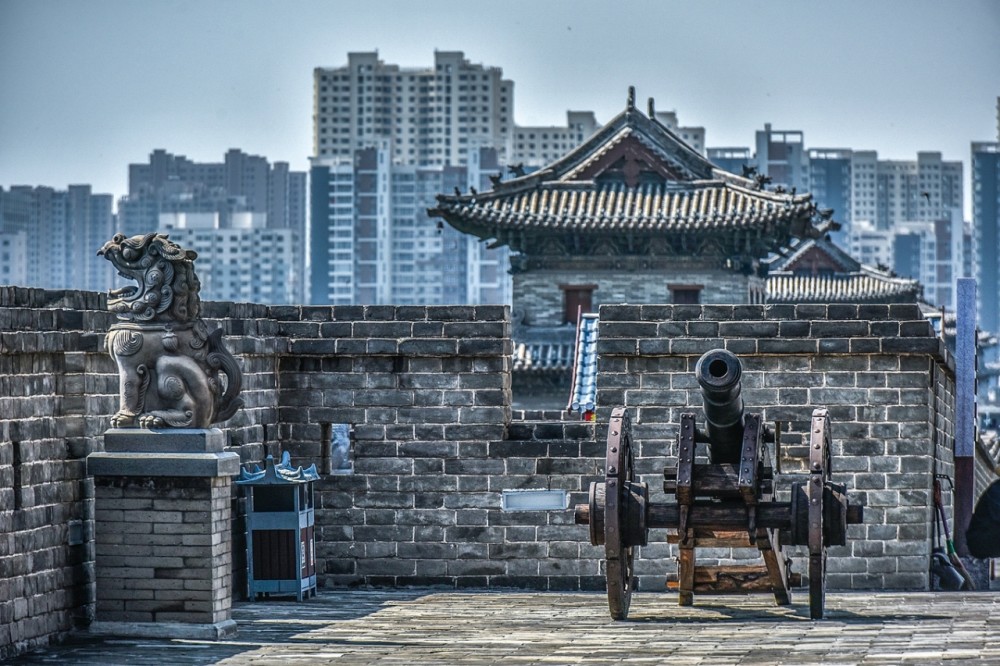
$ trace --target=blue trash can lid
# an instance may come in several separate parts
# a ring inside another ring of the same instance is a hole
[[[282,453],[281,462],[276,465],[272,456],[268,455],[265,461],[265,468],[261,469],[258,465],[254,465],[254,469],[241,468],[240,477],[235,483],[242,485],[295,484],[317,481],[319,477],[315,464],[307,468],[299,467],[292,467],[288,451]]]

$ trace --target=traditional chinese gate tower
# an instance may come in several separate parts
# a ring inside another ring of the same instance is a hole
[[[634,89],[630,89],[627,108],[578,148],[544,169],[497,184],[491,192],[438,196],[438,207],[429,211],[457,229],[512,249],[513,308],[526,327],[553,327],[576,322],[578,313],[595,310],[600,303],[764,303],[764,285],[761,262],[770,252],[786,246],[795,238],[816,238],[836,224],[818,211],[810,195],[764,190],[767,178],[747,178],[722,171],[656,120],[651,99],[648,116],[634,108]]]

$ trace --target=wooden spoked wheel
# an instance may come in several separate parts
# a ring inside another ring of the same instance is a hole
[[[632,449],[630,420],[626,408],[616,408],[612,413],[609,425],[605,474],[604,540],[606,559],[607,590],[611,617],[616,620],[626,620],[632,593],[637,585],[634,570],[634,544],[644,542],[645,518],[644,514],[645,500],[635,495],[645,495],[634,483],[634,457]],[[641,520],[642,537],[635,534]]]
[[[809,456],[809,479],[807,488],[808,506],[809,591],[810,619],[820,619],[824,616],[825,594],[826,546],[829,539],[825,538],[826,528],[824,523],[828,518],[825,508],[828,483],[831,479],[830,426],[827,409],[817,409],[813,412],[811,426]]]

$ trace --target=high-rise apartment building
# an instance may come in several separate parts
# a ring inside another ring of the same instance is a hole
[[[433,68],[405,68],[382,62],[376,52],[349,53],[347,66],[314,69],[314,121],[313,156],[351,161],[356,150],[372,147],[381,140],[387,141],[393,163],[429,166],[464,165],[470,148],[489,147],[496,149],[504,162],[508,159],[513,130],[513,82],[502,78],[502,69],[469,63],[462,52],[435,51]]]
[[[716,148],[707,148],[707,155],[708,159],[719,168],[728,172],[739,175],[743,174],[745,168],[751,167],[755,167],[755,162],[751,149],[747,147],[720,147]]]
[[[422,166],[392,163],[390,146],[384,141],[380,146],[356,151],[353,162],[336,159],[314,158],[311,173],[310,276],[309,301],[318,304],[447,304],[510,303],[510,277],[507,273],[507,252],[503,249],[491,250],[471,237],[428,218],[426,209],[436,207],[436,195],[457,189],[488,190],[491,177],[499,177],[500,167],[494,149],[482,148],[470,153],[464,166]]]
[[[977,308],[979,328],[994,333],[1000,333],[1000,97],[996,97],[997,129],[996,141],[971,143],[971,165],[973,226],[973,274],[977,279]],[[985,349],[979,367],[984,370],[978,389],[983,400],[995,407],[1000,398],[1000,348],[993,346]]]
[[[23,286],[57,289],[73,288],[104,291],[111,286],[114,275],[96,252],[115,232],[111,194],[93,194],[90,185],[71,185],[64,191],[48,187],[14,186],[6,191],[0,188],[0,234],[8,243],[5,249],[0,243],[0,253],[21,253],[15,261],[25,265],[15,273],[13,266],[7,272],[10,279],[20,279]]]
[[[851,204],[850,215],[852,222],[868,221],[874,229],[878,215],[878,160],[877,151],[851,151]]]
[[[977,279],[979,327],[992,332],[1000,332],[1000,130],[998,130],[998,142],[975,142],[971,144],[972,197],[975,275]]]
[[[677,115],[675,111],[662,111],[654,110],[653,114],[658,122],[662,124],[697,152],[702,155],[706,155],[706,149],[705,138],[706,132],[704,127],[686,127],[680,126]]]
[[[27,243],[27,233],[23,231],[17,232],[0,232],[0,285],[26,285],[30,284],[28,280]]]
[[[279,229],[268,227],[265,213],[242,212],[231,214],[226,227],[221,225],[222,217],[219,213],[207,212],[198,213],[166,212],[160,215],[158,230],[168,233],[180,246],[198,251],[197,268],[203,299],[274,304],[292,304],[301,302],[301,288],[302,274],[299,267],[304,252],[298,235],[293,229]]]
[[[965,255],[964,249],[970,240],[966,235],[960,211],[955,210],[952,219],[940,219],[928,222],[900,222],[891,230],[893,255],[892,269],[900,276],[917,279],[923,285],[923,297],[929,304],[955,311],[957,302],[957,278],[969,276],[970,268],[963,260]]]
[[[515,126],[510,162],[536,168],[546,166],[575,148],[597,131],[601,127],[592,111],[568,111],[566,127],[552,126]]]
[[[834,209],[834,218],[847,228],[855,221],[871,221],[877,229],[889,229],[904,221],[933,221],[953,218],[953,209],[962,209],[962,162],[943,160],[940,152],[919,152],[916,160],[879,160],[876,151],[860,151],[847,148],[805,148],[803,132],[795,130],[774,130],[768,122],[762,131],[757,131],[752,164],[760,174],[770,177],[772,186],[811,192],[818,206]],[[732,171],[747,160],[744,148],[711,148],[708,155],[718,165]]]
[[[306,174],[290,170],[286,162],[269,163],[263,156],[249,155],[238,149],[228,150],[222,162],[195,162],[182,155],[175,155],[159,149],[152,151],[148,164],[129,164],[129,195],[119,200],[119,226],[126,235],[146,233],[158,223],[160,212],[189,213],[218,212],[225,227],[231,214],[244,212],[265,213],[268,227],[304,230]]]
[[[869,220],[860,220],[851,225],[846,237],[846,245],[851,255],[863,263],[888,269],[901,276],[918,280],[923,288],[922,296],[929,304],[954,310],[956,306],[957,277],[969,277],[973,273],[970,248],[972,244],[971,227],[963,222],[960,209],[952,209],[951,217],[928,221],[900,221],[890,229],[879,229]]]
[[[958,161],[944,161],[940,152],[919,152],[915,161],[881,160],[876,163],[876,228],[891,229],[901,222],[912,221],[931,221],[951,218],[953,209],[962,210],[962,163]]]
[[[525,126],[515,125],[513,143],[509,158],[510,163],[536,168],[544,167],[561,158],[593,135],[602,126],[592,111],[567,111],[567,126]],[[705,127],[683,127],[679,125],[676,111],[656,111],[655,116],[658,121],[700,153],[705,155]]]
[[[784,187],[789,190],[793,188],[801,192],[808,191],[807,162],[808,156],[804,147],[803,132],[790,130],[773,130],[770,123],[766,123],[763,131],[757,131],[755,143],[756,147],[755,159],[758,172],[771,178],[772,185]]]
[[[863,264],[881,268],[887,270],[891,269],[894,260],[893,249],[893,231],[877,229],[871,221],[866,219],[855,220],[847,232],[847,247],[851,256]]]
[[[129,164],[129,194],[118,201],[118,228],[128,236],[166,230],[163,225],[167,220],[180,230],[188,228],[176,221],[190,220],[199,231],[194,248],[201,254],[208,250],[203,244],[211,237],[207,230],[234,230],[226,238],[241,234],[248,239],[263,237],[262,229],[287,230],[297,246],[294,258],[294,277],[289,277],[288,284],[299,290],[296,295],[286,297],[284,288],[275,288],[255,300],[266,303],[288,303],[302,300],[306,253],[304,247],[306,232],[306,172],[291,171],[287,162],[270,163],[265,157],[247,154],[237,149],[228,150],[221,162],[197,162],[159,149],[152,151],[148,164]],[[219,287],[206,292],[208,298],[227,300],[234,298],[246,300],[244,288]],[[198,265],[203,284],[223,284],[226,280],[209,276],[209,270],[222,270],[217,262],[202,262]],[[254,219],[248,226],[246,219]]]
[[[806,163],[806,178],[808,190],[821,207],[833,209],[835,219],[842,225],[840,230],[830,233],[831,239],[842,246],[846,238],[846,231],[851,225],[851,150],[841,148],[815,148],[807,150]]]

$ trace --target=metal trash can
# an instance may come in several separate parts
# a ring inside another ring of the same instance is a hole
[[[316,594],[316,579],[314,524],[315,515],[313,482],[319,479],[315,464],[306,469],[291,466],[289,454],[285,452],[277,465],[272,456],[267,456],[263,470],[255,466],[253,471],[242,469],[236,484],[244,487],[246,495],[246,549],[248,568],[248,598],[255,601],[259,595],[289,596],[294,594],[299,601]]]

